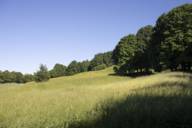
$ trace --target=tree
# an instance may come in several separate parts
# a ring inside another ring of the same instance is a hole
[[[139,46],[137,41],[137,37],[134,35],[129,35],[121,39],[117,46],[116,47],[113,52],[113,56],[112,57],[116,65],[119,65],[115,67],[114,70],[117,74],[124,75],[129,73],[130,72],[135,71],[132,69],[136,69],[137,68],[136,63],[136,61],[133,61],[136,54],[139,50]]]
[[[8,70],[7,70],[3,72],[3,77],[4,83],[9,83],[13,81],[14,77]]]
[[[146,25],[148,26],[143,27],[140,29],[138,31],[136,35],[137,39],[137,50],[134,56],[131,61],[132,63],[131,69],[132,68],[134,68],[134,66],[137,70],[140,69],[141,73],[144,68],[147,73],[150,67],[151,67],[150,58],[150,53],[151,55],[150,50],[149,48],[151,44],[151,37],[153,33],[153,27],[150,25]]]
[[[47,68],[46,65],[41,64],[39,70],[40,71],[38,71],[34,74],[35,78],[36,83],[37,82],[41,82],[49,80],[50,76]]]
[[[71,62],[67,68],[66,73],[68,75],[73,75],[80,72],[80,70],[77,60],[76,62],[75,60]]]
[[[115,71],[120,74],[123,75],[133,73],[136,71],[139,72],[143,72],[144,70],[142,69],[145,69],[145,72],[148,72],[150,67],[150,64],[149,47],[151,40],[151,36],[153,31],[153,27],[149,25],[145,26],[138,30],[136,36],[132,35],[128,35],[128,36],[123,38],[116,47],[113,53],[113,58],[117,65],[119,65],[119,67],[115,67]]]
[[[0,83],[4,83],[3,77],[3,73],[0,69]]]
[[[152,48],[154,53],[153,60],[154,64],[153,62],[154,67],[165,66],[167,67],[165,68],[169,68],[172,70],[177,70],[178,67],[181,66],[183,70],[187,70],[186,69],[190,70],[191,68],[192,58],[192,54],[190,54],[191,50],[192,40],[192,4],[186,4],[181,6],[180,6],[171,10],[171,11],[166,14],[161,15],[158,19],[155,26],[152,41],[153,41]]]
[[[101,67],[105,67],[105,68],[113,65],[112,56],[112,52],[110,51],[111,52],[100,53],[95,55],[95,56],[91,61],[89,66],[89,70],[92,71],[98,69],[98,70],[102,68],[94,68],[98,66]],[[104,64],[106,66],[103,66]],[[100,66],[101,64],[102,66]]]
[[[14,79],[16,80],[13,80],[14,82],[19,83],[24,83],[24,77],[22,73],[18,72],[14,72],[11,74],[15,75]]]
[[[112,59],[113,59],[115,64],[120,66],[126,64],[126,62],[132,58],[135,54],[135,53],[137,50],[137,45],[136,47],[137,41],[137,39],[135,35],[130,34],[130,35],[127,36],[122,38],[118,44],[115,48],[113,52]]]
[[[17,72],[13,71],[11,72],[7,70],[6,71],[2,71],[4,72],[0,71],[0,83],[24,83],[25,81],[24,82],[24,77],[22,73],[21,72]]]
[[[109,67],[113,65],[112,55],[112,51],[108,51],[110,52],[103,53],[103,64],[107,65],[105,66],[108,67]]]
[[[79,71],[81,72],[85,72],[88,71],[88,70],[90,63],[87,59],[86,61],[83,61],[78,63],[79,67]]]
[[[26,74],[22,77],[24,77],[24,81],[25,83],[28,82],[34,81],[34,76],[31,74]]]
[[[50,72],[50,77],[53,78],[63,76],[66,74],[66,68],[67,70],[66,66],[65,66],[61,64],[55,64],[55,65],[51,71]]]
[[[99,65],[103,64],[103,54],[101,53],[98,54],[97,53],[91,61],[89,66],[89,70],[92,71],[94,67],[98,66]]]
[[[78,62],[74,60],[74,61],[71,62],[68,66],[66,70],[66,75],[73,75],[81,72],[85,72],[88,71],[89,66],[90,62],[87,60],[80,62]]]
[[[7,69],[6,71],[2,72],[2,76],[1,77],[3,78],[1,78],[3,81],[3,83],[9,83],[16,82],[16,73],[14,72],[9,72]]]

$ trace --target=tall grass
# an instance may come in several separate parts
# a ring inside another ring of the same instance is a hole
[[[184,119],[188,120],[192,119],[190,115],[192,112],[188,109],[192,106],[190,102],[192,93],[191,88],[191,75],[186,73],[177,72],[173,73],[162,73],[154,75],[137,78],[120,77],[109,75],[113,73],[111,68],[101,71],[84,73],[73,76],[56,78],[44,83],[29,83],[22,85],[0,85],[0,128],[73,128],[77,127],[94,128],[124,128],[130,126],[135,127],[148,126],[149,128],[152,123],[155,127],[166,123],[169,118],[175,117],[174,112],[185,109],[184,113],[179,116],[182,120],[177,124],[185,124]],[[162,122],[158,123],[157,117],[161,117]],[[169,114],[167,110],[173,110]],[[167,123],[167,126],[173,126],[169,123]],[[178,120],[177,118],[173,118],[174,120]],[[135,124],[139,123],[139,125]]]

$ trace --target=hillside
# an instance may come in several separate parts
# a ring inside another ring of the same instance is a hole
[[[82,128],[124,128],[129,126],[132,127],[152,127],[153,124],[155,128],[167,127],[180,127],[182,126],[187,128],[192,126],[192,109],[191,111],[192,103],[192,91],[191,87],[192,79],[192,75],[187,73],[177,72],[166,72],[153,75],[135,78],[114,76],[113,74],[112,67],[101,71],[89,72],[79,74],[72,76],[55,78],[43,83],[38,83],[32,82],[25,84],[6,84],[0,85],[0,128],[69,128],[67,127],[73,128],[77,127]]]

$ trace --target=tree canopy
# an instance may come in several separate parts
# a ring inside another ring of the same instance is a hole
[[[191,70],[192,58],[192,49],[191,51],[192,45],[192,4],[186,4],[175,8],[166,14],[161,15],[158,19],[154,28],[148,25],[138,30],[136,36],[132,35],[129,35],[121,39],[116,47],[113,52],[113,57],[114,61],[119,67],[115,67],[115,71],[120,74],[126,74],[140,71],[141,72],[145,71],[149,72],[149,69],[153,69],[156,71],[160,71],[163,69],[179,70],[177,69],[186,70]]]
[[[190,69],[192,60],[191,47],[192,49],[192,4],[187,4],[180,6],[171,10],[171,11],[166,14],[161,15],[158,19],[156,25],[154,29],[153,40],[153,48],[156,52],[155,57],[158,58],[155,62],[156,65],[166,66],[166,67],[171,69],[172,70],[176,70],[180,65],[183,70]]]
[[[118,69],[116,66],[115,70],[117,73],[122,74],[126,74],[131,73],[136,71],[138,72],[140,68],[141,73],[143,69],[144,69],[148,70],[150,66],[149,59],[149,53],[148,48],[150,44],[153,27],[149,25],[138,30],[138,31],[135,37],[135,35],[129,35],[121,39],[121,40],[116,47],[113,53],[113,58],[116,63],[116,64],[120,66]]]
[[[137,45],[136,47],[137,41],[137,39],[135,35],[131,34],[130,35],[123,37],[115,48],[113,52],[112,58],[113,58],[115,64],[119,65],[123,65],[124,64],[134,56],[136,51],[137,51]]]

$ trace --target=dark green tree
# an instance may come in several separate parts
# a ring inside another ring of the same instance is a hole
[[[123,75],[128,74],[130,72],[135,71],[132,69],[137,69],[136,62],[137,61],[133,61],[133,59],[138,51],[139,47],[138,45],[137,38],[135,35],[129,35],[121,39],[117,46],[116,47],[113,52],[113,56],[112,57],[114,61],[117,66],[115,68],[114,66],[114,71],[118,74]]]
[[[152,40],[153,42],[152,47],[154,54],[153,59],[153,63],[154,67],[164,67],[169,68],[172,70],[176,70],[180,65],[183,70],[189,69],[188,70],[192,69],[191,68],[192,58],[191,50],[192,40],[192,4],[187,4],[180,6],[171,10],[171,11],[166,14],[164,14],[157,19],[156,25],[154,29],[154,32]]]
[[[150,63],[151,55],[150,48],[149,48],[151,44],[151,37],[153,33],[153,27],[150,25],[146,25],[148,26],[143,27],[140,29],[138,31],[136,35],[137,39],[137,51],[136,51],[134,56],[131,60],[130,63],[132,63],[130,68],[133,68],[137,70],[138,71],[139,69],[142,73],[143,69],[148,72],[150,67],[151,67],[151,61]]]
[[[39,70],[40,71],[38,71],[34,74],[35,78],[35,81],[38,82],[48,81],[50,77],[48,70],[46,66],[46,65],[41,64]]]
[[[151,64],[150,63],[150,58],[149,47],[151,43],[151,38],[153,31],[153,27],[149,25],[145,26],[138,30],[138,31],[136,35],[137,36],[131,35],[123,38],[116,47],[113,53],[113,58],[116,63],[119,67],[115,67],[115,71],[119,74],[123,75],[136,72],[140,72],[147,71],[148,73]]]
[[[136,51],[137,51],[137,40],[136,36],[131,34],[132,35],[129,35],[125,37],[123,37],[115,48],[113,52],[112,59],[113,59],[115,64],[120,66],[126,64],[128,60],[129,60],[134,56]]]

